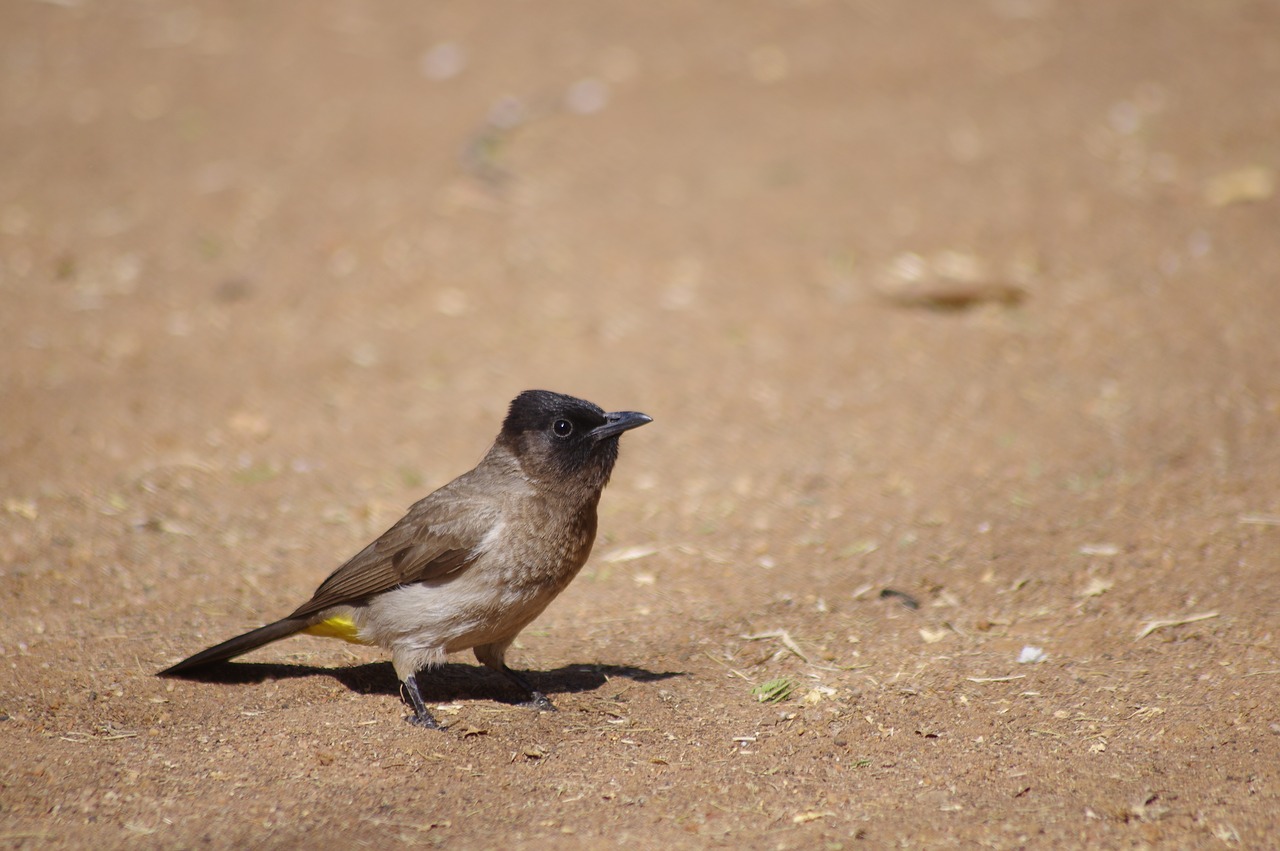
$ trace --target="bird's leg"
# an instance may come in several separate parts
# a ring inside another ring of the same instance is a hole
[[[429,729],[442,729],[440,725],[428,710],[421,695],[417,681],[417,671],[406,678],[402,684],[402,694],[407,696],[407,701],[414,710],[414,715],[406,718],[410,723]]]
[[[526,693],[529,698],[527,705],[542,711],[558,711],[554,705],[546,695],[535,689],[530,681],[523,675],[507,666],[503,663],[498,670],[505,677]]]
[[[512,642],[513,637],[501,641],[475,647],[473,651],[478,661],[490,669],[500,674],[515,685],[528,696],[527,705],[542,711],[556,711],[556,708],[544,694],[535,689],[530,681],[521,674],[508,667],[505,662],[505,652]]]

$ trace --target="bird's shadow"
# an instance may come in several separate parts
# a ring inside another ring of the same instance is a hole
[[[389,662],[375,662],[335,668],[305,665],[241,662],[220,662],[204,668],[175,675],[183,679],[230,684],[249,684],[267,681],[321,675],[333,677],[353,692],[364,694],[399,695],[401,685]],[[515,704],[526,700],[503,676],[482,667],[455,663],[447,663],[433,668],[418,677],[423,698],[429,702],[446,702],[458,699],[486,699]],[[538,691],[549,695],[595,691],[613,678],[623,678],[638,682],[651,682],[686,676],[686,672],[671,671],[657,672],[638,667],[600,664],[575,664],[544,671],[522,671]]]

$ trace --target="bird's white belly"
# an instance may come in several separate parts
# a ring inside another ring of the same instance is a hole
[[[361,640],[392,650],[398,656],[411,655],[423,666],[438,664],[449,654],[510,638],[540,613],[555,595],[555,589],[549,592],[487,581],[482,571],[466,572],[443,581],[413,584],[380,594],[352,612]]]

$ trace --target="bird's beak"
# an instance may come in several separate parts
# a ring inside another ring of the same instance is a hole
[[[651,422],[652,418],[645,414],[631,411],[605,413],[606,420],[604,424],[592,430],[589,434],[594,440],[599,441]]]

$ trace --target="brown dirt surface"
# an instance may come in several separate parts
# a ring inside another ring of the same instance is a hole
[[[711,847],[1274,848],[1280,845],[1280,148],[1280,6],[1270,0],[645,2],[301,3],[11,0],[0,6],[0,826],[1,847]],[[427,689],[446,732],[411,727],[384,653],[304,636],[266,647],[202,681],[157,679],[153,672],[200,648],[282,615],[419,497],[470,467],[490,443],[509,399],[535,386],[652,414],[655,423],[625,436],[592,561],[510,655],[560,707],[557,714],[516,706],[502,681],[460,656]]]

